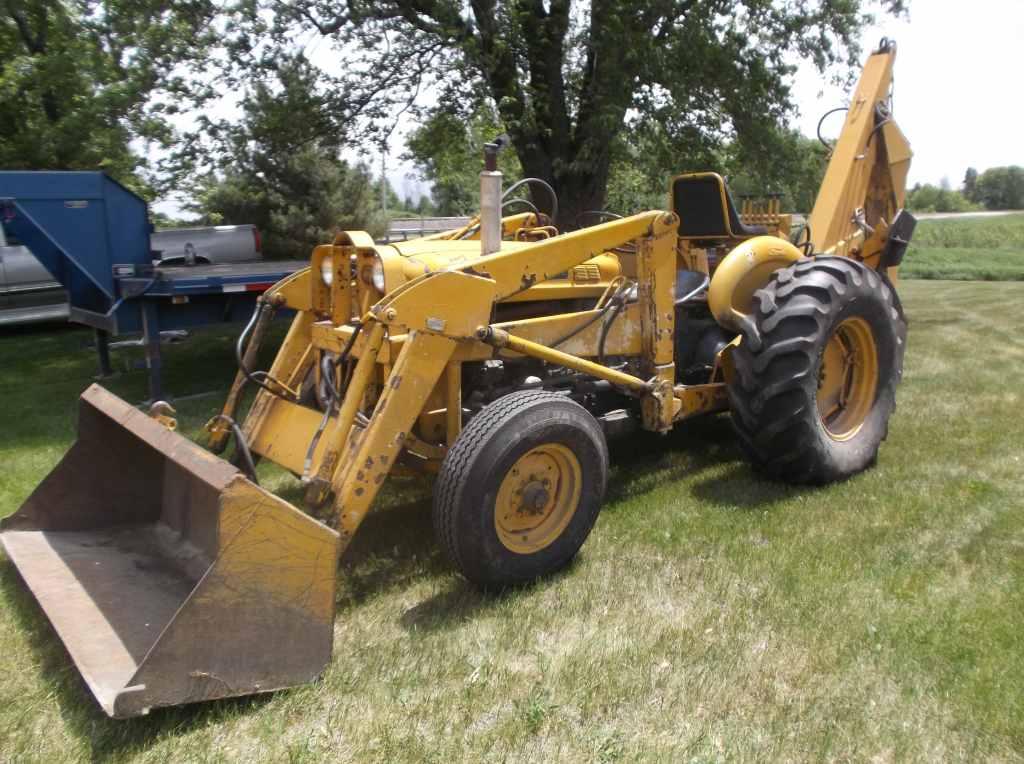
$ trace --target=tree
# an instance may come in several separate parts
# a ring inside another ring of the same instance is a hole
[[[975,194],[977,200],[990,210],[1013,210],[1024,209],[1024,167],[1016,166],[990,168],[986,170],[976,179]]]
[[[372,189],[373,197],[379,209],[383,203],[383,212],[401,212],[405,209],[402,201],[388,179],[383,176],[378,176],[372,183]]]
[[[907,208],[916,212],[964,212],[977,209],[978,205],[970,201],[959,191],[950,190],[948,180],[945,185],[936,186],[929,184],[917,184],[911,188],[907,195]]]
[[[275,257],[308,258],[313,246],[330,241],[337,230],[364,229],[381,236],[386,226],[380,207],[380,186],[364,165],[352,167],[339,158],[341,138],[328,124],[332,116],[326,113],[323,104],[333,96],[320,90],[317,72],[302,55],[276,62],[275,82],[257,82],[241,101],[244,117],[239,123],[220,126],[234,160],[218,172],[207,174],[200,183],[192,209],[207,223],[255,223],[263,233],[265,254]],[[389,185],[390,198],[397,199]]]
[[[409,135],[405,158],[414,164],[423,179],[431,183],[435,214],[443,216],[455,216],[475,214],[479,206],[479,173],[483,168],[483,145],[506,131],[493,109],[487,103],[465,104],[453,99],[447,101],[452,108],[429,111],[421,125]],[[499,154],[499,168],[506,176],[506,183],[513,182],[521,177],[522,171],[514,154],[506,151]]]
[[[732,192],[736,195],[762,196],[768,194],[779,194],[781,209],[791,212],[810,213],[814,205],[829,159],[828,149],[818,140],[804,136],[796,131],[788,130],[779,132],[771,139],[777,148],[762,162],[747,162],[740,146],[727,145],[721,169],[727,175]]]
[[[431,216],[437,214],[430,197],[426,195],[421,195],[415,209],[417,215],[424,216]]]
[[[206,0],[172,3],[161,0],[0,0],[0,166],[9,169],[102,169],[139,190],[146,191],[139,172],[146,163],[130,149],[135,139],[168,143],[173,135],[166,118],[177,110],[177,101],[185,95],[202,97],[192,75],[203,68],[205,51],[213,39],[213,3]]]
[[[615,149],[627,133],[662,132],[660,166],[676,165],[680,158],[707,155],[729,140],[739,143],[747,157],[758,161],[771,153],[778,128],[792,108],[788,85],[795,57],[811,60],[822,70],[835,63],[853,63],[859,55],[856,39],[867,18],[860,0],[809,2],[803,0],[592,0],[586,4],[563,0],[395,0],[368,0],[339,7],[331,0],[297,0],[284,8],[272,4],[263,11],[276,14],[271,27],[276,40],[290,39],[296,26],[336,37],[341,45],[362,46],[366,57],[351,70],[354,91],[369,92],[367,77],[379,92],[414,92],[430,79],[456,87],[461,99],[492,102],[510,135],[524,173],[548,180],[560,194],[563,226],[580,211],[604,207]],[[903,0],[882,0],[873,4],[900,13]],[[373,50],[364,47],[373,40],[387,43]],[[451,101],[442,101],[439,110],[451,113]]]
[[[385,226],[371,187],[372,179],[365,166],[350,167],[347,163],[315,149],[307,148],[279,163],[269,172],[257,176],[240,168],[204,178],[200,183],[191,209],[200,214],[202,225],[253,223],[262,231],[264,255],[271,258],[308,259],[314,246],[329,242],[339,230],[369,230],[373,235],[382,236]]]
[[[977,187],[978,172],[974,167],[969,167],[966,171],[963,183],[963,193],[966,198],[973,202],[977,202],[976,193],[977,195]]]
[[[749,163],[736,143],[727,143],[716,152],[667,160],[665,165],[651,159],[669,153],[658,142],[665,137],[652,131],[624,134],[613,149],[604,209],[620,214],[631,214],[642,210],[663,208],[667,205],[668,184],[671,177],[679,172],[710,169],[726,174],[734,194],[761,195],[774,192],[782,195],[782,208],[788,211],[809,212],[815,200],[827,163],[827,151],[818,140],[807,138],[794,131],[781,131],[771,139],[776,146],[769,160]],[[427,121],[410,136],[408,157],[414,162],[424,178],[432,183],[438,214],[468,214],[476,212],[482,147],[484,142],[505,131],[496,114],[484,104],[468,114],[456,115],[434,110]],[[509,180],[514,181],[522,172],[514,154],[499,154],[499,165]]]

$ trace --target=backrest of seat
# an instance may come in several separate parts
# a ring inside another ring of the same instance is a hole
[[[698,239],[729,239],[746,238],[767,233],[768,229],[762,225],[745,225],[740,218],[723,178],[716,173],[707,172],[680,175],[672,181],[672,199],[673,211],[681,218],[677,233],[681,238]]]
[[[678,176],[672,183],[672,201],[673,211],[679,216],[680,222],[678,229],[679,236],[687,238],[731,238],[730,223],[724,196],[724,182],[720,176],[714,173],[697,173]]]

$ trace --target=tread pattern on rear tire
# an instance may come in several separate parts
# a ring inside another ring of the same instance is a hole
[[[769,476],[797,483],[822,483],[844,478],[871,465],[887,432],[888,420],[895,407],[895,389],[902,376],[907,324],[895,290],[883,275],[843,257],[818,257],[800,261],[773,274],[768,286],[755,292],[753,322],[743,332],[743,340],[733,354],[736,375],[728,390],[734,427],[742,447],[755,466]],[[818,418],[816,395],[821,350],[837,323],[851,313],[871,321],[880,358],[877,399],[860,432],[845,444],[827,438]]]
[[[459,524],[458,512],[470,482],[470,474],[484,450],[490,443],[493,435],[526,409],[549,401],[578,408],[581,413],[592,420],[591,415],[583,407],[562,395],[547,391],[520,391],[502,397],[485,407],[469,421],[444,458],[434,489],[433,518],[435,533],[444,552],[459,570],[475,583],[484,585],[497,584],[471,575],[472,565],[465,558],[458,542]],[[593,421],[594,434],[600,439],[605,474],[600,476],[600,492],[603,496],[607,465],[607,453],[603,434],[597,422]]]

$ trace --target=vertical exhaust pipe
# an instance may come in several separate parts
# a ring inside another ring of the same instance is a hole
[[[502,232],[501,214],[502,196],[502,174],[497,168],[497,156],[499,151],[508,141],[507,136],[501,135],[493,142],[484,145],[484,169],[480,174],[480,227],[481,255],[485,256],[500,251]]]

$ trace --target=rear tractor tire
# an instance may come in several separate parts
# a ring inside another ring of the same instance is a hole
[[[445,457],[434,490],[433,521],[438,541],[458,570],[472,583],[488,589],[524,583],[559,570],[571,561],[591,531],[603,501],[607,481],[608,459],[606,442],[600,425],[582,406],[558,394],[540,391],[520,391],[503,397],[484,408],[466,426]]]
[[[842,257],[820,257],[800,261],[773,274],[768,285],[754,294],[754,311],[733,356],[735,375],[728,388],[733,423],[744,451],[759,470],[774,478],[796,483],[826,483],[846,478],[872,465],[888,430],[888,421],[895,408],[896,388],[902,376],[907,326],[899,300],[887,278],[859,263]]]

